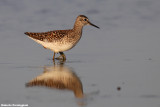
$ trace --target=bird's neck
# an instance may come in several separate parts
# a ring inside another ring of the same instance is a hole
[[[84,25],[80,24],[77,20],[74,25],[73,29],[76,34],[81,35],[82,33],[83,26]]]

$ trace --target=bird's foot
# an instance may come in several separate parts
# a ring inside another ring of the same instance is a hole
[[[64,53],[61,53],[59,57],[58,57],[54,59],[61,60],[65,61],[66,59],[66,57]]]
[[[63,60],[63,58],[60,54],[60,56],[55,58],[57,60]]]

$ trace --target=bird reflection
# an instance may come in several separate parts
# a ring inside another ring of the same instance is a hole
[[[83,87],[81,81],[74,71],[70,68],[69,68],[66,66],[64,66],[64,63],[61,63],[55,64],[55,62],[53,66],[45,67],[44,68],[44,72],[32,80],[27,83],[26,82],[26,87],[39,86],[43,86],[51,88],[62,89],[60,90],[66,89],[72,91],[73,91],[74,94],[76,98],[82,98],[84,97],[83,92]]]

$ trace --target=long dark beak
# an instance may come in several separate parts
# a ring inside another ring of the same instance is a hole
[[[97,26],[88,21],[89,24],[99,29],[101,28]]]

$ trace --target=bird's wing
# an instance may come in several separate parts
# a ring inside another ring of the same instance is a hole
[[[46,40],[51,42],[51,41],[55,40],[59,40],[65,36],[66,34],[67,36],[67,33],[71,30],[54,30],[56,31],[51,31],[39,33],[29,32],[25,32],[25,34],[34,39],[42,41]]]

